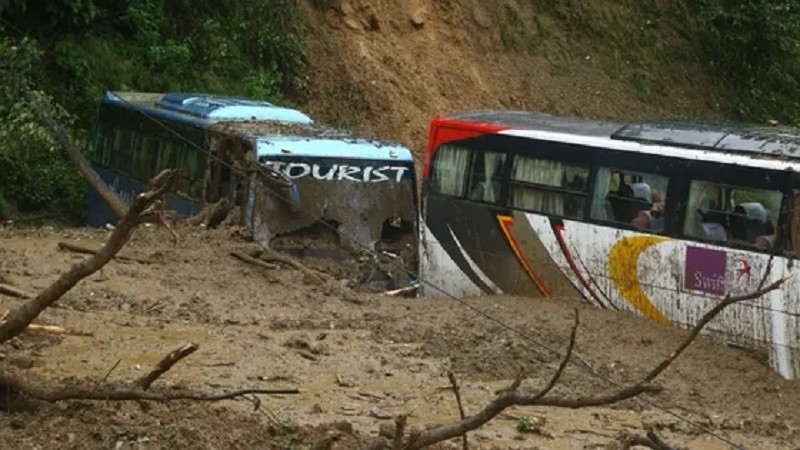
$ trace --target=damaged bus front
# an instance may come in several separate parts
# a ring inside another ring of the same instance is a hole
[[[338,260],[360,258],[370,269],[359,275],[362,281],[376,289],[400,289],[415,282],[408,274],[416,272],[417,256],[417,205],[414,161],[410,150],[395,143],[356,138],[338,131],[321,131],[316,128],[294,126],[287,134],[273,134],[249,135],[259,167],[266,169],[252,171],[248,184],[247,201],[243,211],[243,220],[256,241],[299,257],[311,257]]]

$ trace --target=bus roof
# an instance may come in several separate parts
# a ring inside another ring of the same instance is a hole
[[[257,137],[257,154],[258,158],[273,156],[291,156],[354,159],[363,159],[381,161],[396,161],[408,163],[413,162],[413,155],[409,149],[400,145],[379,141],[363,139],[340,139],[319,137],[279,136]]]
[[[794,129],[764,126],[756,126],[738,123],[680,120],[646,121],[626,124],[556,116],[545,114],[521,111],[490,111],[466,112],[445,117],[444,120],[455,120],[498,127],[508,130],[501,133],[525,137],[535,137],[533,132],[542,132],[554,138],[560,135],[591,138],[583,141],[598,143],[598,138],[605,138],[610,148],[635,151],[643,146],[669,147],[725,154],[734,154],[746,157],[784,161],[790,160],[794,163],[800,162],[800,132]],[[641,144],[639,146],[623,145],[624,142]]]
[[[244,98],[232,97],[198,93],[149,93],[127,92],[106,92],[102,100],[102,104],[112,104],[129,109],[139,109],[146,113],[160,117],[184,122],[202,126],[221,121],[255,120],[269,120],[289,123],[312,124],[313,120],[308,116],[297,110],[275,106],[268,102]]]

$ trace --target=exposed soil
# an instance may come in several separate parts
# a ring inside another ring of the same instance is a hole
[[[1,348],[4,363],[26,368],[28,374],[62,384],[67,377],[101,379],[120,360],[108,379],[119,383],[137,378],[170,351],[190,341],[200,348],[154,384],[153,390],[182,386],[209,393],[244,388],[298,387],[302,394],[263,397],[259,412],[247,401],[194,404],[149,405],[76,402],[40,406],[38,411],[0,415],[0,440],[5,448],[246,448],[362,448],[394,414],[411,413],[410,426],[428,426],[456,419],[457,411],[445,372],[456,371],[468,410],[474,412],[492,398],[496,389],[507,386],[522,365],[529,377],[522,386],[534,389],[546,382],[560,360],[541,345],[563,351],[576,309],[582,318],[575,352],[604,376],[617,382],[637,379],[674,348],[686,332],[656,325],[627,313],[597,310],[574,299],[487,297],[466,300],[466,305],[485,311],[506,325],[522,330],[532,339],[525,339],[453,300],[385,297],[377,294],[354,294],[363,304],[343,300],[335,290],[303,282],[302,273],[288,269],[263,271],[231,258],[229,251],[251,247],[230,228],[209,231],[181,226],[181,242],[175,246],[166,229],[140,228],[123,253],[152,260],[149,264],[115,260],[75,288],[37,321],[93,333],[93,337],[43,337],[29,334]],[[700,338],[659,380],[667,390],[649,398],[671,413],[644,402],[630,401],[610,407],[564,410],[516,407],[470,436],[473,448],[602,449],[620,433],[654,427],[670,440],[693,449],[724,449],[728,445],[680,418],[684,418],[749,449],[796,449],[800,438],[800,383],[783,380],[748,354]],[[99,247],[108,231],[0,230],[0,277],[31,292],[43,288],[69,265],[86,257],[58,250],[58,240],[72,240]],[[610,388],[606,383],[571,364],[555,393],[563,396],[587,395]],[[543,425],[531,433],[518,433],[515,428],[523,416]],[[20,302],[0,296],[0,310],[10,309]]]
[[[699,63],[700,50],[691,28],[692,15],[683,2],[620,2],[615,0],[544,2],[459,0],[455,1],[317,0],[308,2],[311,75],[300,103],[315,118],[401,141],[421,156],[431,120],[436,116],[472,109],[521,109],[555,114],[621,121],[674,117],[714,117],[730,108],[734,97],[726,94],[717,80],[710,80]]]

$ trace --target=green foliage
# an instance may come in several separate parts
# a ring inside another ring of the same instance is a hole
[[[0,70],[0,74],[7,82],[0,86],[0,170],[0,192],[17,206],[19,212],[32,212],[46,209],[63,213],[65,220],[80,221],[85,213],[85,190],[84,183],[50,134],[38,121],[40,111],[36,109],[22,97],[23,89],[28,89],[31,83],[42,75],[35,69],[41,56],[33,40],[23,39],[16,43],[6,38],[0,41],[0,54],[4,63]],[[37,100],[37,108],[49,116],[58,119],[67,126],[74,122],[72,118],[48,96],[40,92],[30,91]],[[4,199],[0,199],[3,211],[0,217],[10,214]]]
[[[516,426],[516,430],[520,433],[530,433],[533,431],[533,427],[532,422],[530,418],[526,416],[523,416],[518,419]]]
[[[800,124],[800,3],[793,0],[698,0],[698,17],[704,33],[703,37],[706,41],[707,61],[721,80],[730,82],[742,90],[741,111],[745,116],[755,119],[776,119],[786,123]]]
[[[304,89],[306,53],[294,0],[256,0],[245,2],[234,0],[0,0],[0,18],[18,28],[7,28],[0,22],[0,57],[0,76],[4,81],[0,87],[0,190],[19,211],[56,208],[83,214],[85,189],[60,149],[45,130],[35,122],[36,113],[20,94],[22,87],[31,87],[53,97],[42,97],[42,104],[48,115],[58,118],[79,142],[85,138],[95,119],[98,103],[104,89],[153,92],[187,91],[249,96],[284,105],[284,95]]]

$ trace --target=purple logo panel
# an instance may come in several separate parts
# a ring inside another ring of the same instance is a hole
[[[686,252],[684,282],[684,288],[687,290],[722,296],[726,294],[726,281],[727,257],[724,251],[691,246],[686,246]]]

